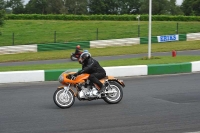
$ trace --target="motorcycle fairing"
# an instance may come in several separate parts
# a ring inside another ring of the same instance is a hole
[[[85,74],[82,74],[76,77],[76,79],[74,81],[78,83],[80,83],[85,82],[83,81],[89,78],[89,74],[83,73]]]
[[[66,84],[68,83],[69,85],[69,83],[72,84],[82,83],[85,82],[86,78],[87,80],[89,76],[89,74],[82,74],[78,76],[77,76],[75,80],[72,80],[68,78],[69,74],[70,74],[72,73],[66,74],[68,73],[63,73],[63,82],[61,83]]]

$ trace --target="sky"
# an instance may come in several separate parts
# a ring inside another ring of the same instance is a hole
[[[175,0],[177,1],[177,5],[181,5],[183,1],[184,0]],[[24,0],[24,4],[27,4],[29,0]]]
[[[183,1],[184,0],[176,0],[177,4],[177,5],[181,5]]]

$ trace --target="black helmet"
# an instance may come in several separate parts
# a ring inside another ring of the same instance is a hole
[[[79,60],[80,65],[81,64],[84,64],[91,56],[92,55],[88,52],[85,52],[81,54]]]

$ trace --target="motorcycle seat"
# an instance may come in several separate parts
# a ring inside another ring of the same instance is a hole
[[[102,80],[108,79],[108,76],[105,77],[100,80]]]

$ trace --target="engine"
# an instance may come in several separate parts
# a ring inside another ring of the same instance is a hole
[[[97,97],[97,92],[98,92],[96,88],[92,86],[92,88],[89,84],[87,87],[83,85],[81,87],[81,91],[78,92],[78,95],[80,99],[88,99]]]

